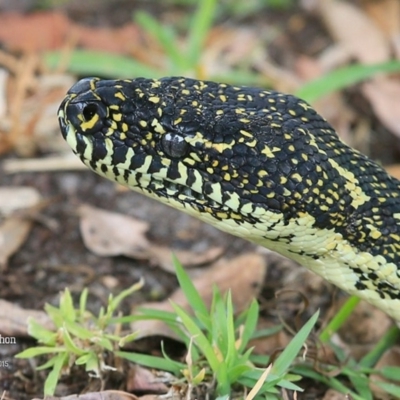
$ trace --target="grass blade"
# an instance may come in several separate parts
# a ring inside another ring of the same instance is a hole
[[[279,376],[283,376],[286,372],[301,349],[314,326],[318,318],[319,312],[318,310],[293,338],[287,346],[275,361],[272,369],[273,373]]]
[[[362,81],[378,73],[387,73],[400,71],[400,61],[390,61],[388,62],[372,65],[365,65],[359,64],[347,66],[336,70],[308,83],[304,85],[297,91],[296,95],[301,98],[309,102],[312,102],[323,96],[336,90],[339,90]]]
[[[180,263],[176,256],[173,254],[172,258],[178,281],[181,288],[190,306],[196,314],[200,314],[204,316],[208,314],[208,310],[203,300],[189,277]],[[210,327],[206,327],[208,331]]]
[[[357,305],[360,301],[359,297],[354,296],[350,296],[347,300],[321,333],[320,332],[319,338],[322,343],[326,343],[329,340],[333,333],[337,332],[342,325],[346,322],[348,318],[352,313]]]
[[[71,54],[66,66],[67,70],[80,76],[98,76],[106,78],[128,78],[139,77],[152,78],[163,77],[163,72],[149,66],[136,61],[128,57],[115,54],[111,54],[107,52],[83,50],[74,50]],[[44,58],[45,62],[49,68],[56,69],[60,64],[64,57],[63,53],[56,51],[45,53]]]
[[[191,22],[191,27],[188,35],[187,48],[188,53],[187,57],[189,65],[193,70],[198,65],[200,58],[203,45],[211,26],[215,14],[216,4],[216,0],[204,0],[198,3],[197,9]]]

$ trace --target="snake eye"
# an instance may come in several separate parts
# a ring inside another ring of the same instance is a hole
[[[89,122],[94,116],[98,111],[98,108],[96,104],[94,103],[89,103],[83,108],[82,113],[83,116],[86,122]]]
[[[108,110],[106,105],[99,101],[71,101],[68,105],[66,109],[66,116],[68,121],[79,131],[83,134],[91,134],[96,132],[102,129],[105,121],[108,115]]]
[[[176,134],[166,133],[162,138],[161,142],[163,149],[167,155],[173,158],[180,158],[186,155],[189,148],[188,144],[182,136]]]

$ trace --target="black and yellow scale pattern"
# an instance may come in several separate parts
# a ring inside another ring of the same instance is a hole
[[[390,176],[377,164],[342,142],[332,127],[305,102],[293,96],[271,91],[184,78],[162,78],[164,79],[102,80],[95,78],[82,79],[71,88],[59,109],[59,121],[64,138],[85,164],[99,174],[195,216],[223,230],[267,247],[295,260],[346,291],[357,295],[382,309],[399,322],[400,315],[400,182]]]

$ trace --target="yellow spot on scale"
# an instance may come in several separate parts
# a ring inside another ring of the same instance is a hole
[[[139,120],[139,125],[142,127],[146,127],[147,125],[147,121],[143,120],[141,120],[140,122]]]
[[[222,102],[226,102],[227,101],[227,97],[224,95],[220,95],[219,97]]]
[[[245,144],[249,147],[255,147],[257,143],[257,141],[255,138],[254,140],[249,142],[245,142]]]
[[[115,95],[116,98],[118,98],[123,101],[126,101],[126,98],[122,92],[116,92]]]
[[[129,128],[127,124],[125,122],[123,123],[122,123],[121,127],[123,132],[127,132]]]
[[[154,129],[155,132],[162,134],[166,133],[165,129],[162,126],[156,118],[154,118],[151,123],[151,125]]]
[[[299,182],[303,181],[302,180],[302,178],[300,174],[299,173],[295,173],[291,175],[291,179],[293,179]]]
[[[149,96],[149,101],[155,104],[158,104],[160,101],[160,97],[156,96],[151,96],[150,98]]]

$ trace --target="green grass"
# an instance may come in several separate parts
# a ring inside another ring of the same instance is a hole
[[[207,308],[203,300],[179,262],[174,258],[174,264],[180,286],[190,306],[189,311],[172,302],[173,312],[146,309],[142,309],[133,315],[122,317],[117,316],[117,310],[121,301],[141,288],[142,281],[114,297],[110,296],[107,306],[95,316],[87,310],[87,289],[81,293],[78,308],[74,307],[71,295],[67,288],[61,296],[59,307],[46,305],[45,309],[56,327],[53,331],[44,328],[32,319],[29,320],[29,334],[38,341],[38,346],[29,348],[16,356],[21,358],[46,357],[47,361],[38,369],[50,369],[44,388],[44,395],[53,395],[62,375],[69,372],[69,367],[74,364],[101,378],[106,370],[115,366],[105,364],[105,360],[125,359],[140,365],[171,372],[175,376],[173,384],[187,386],[189,391],[199,386],[207,387],[210,396],[225,398],[251,391],[255,399],[279,399],[281,388],[298,392],[302,392],[301,381],[305,376],[358,400],[373,400],[373,394],[369,386],[372,373],[399,383],[373,382],[387,393],[400,398],[400,367],[385,367],[375,371],[374,366],[383,354],[391,348],[399,338],[399,329],[391,328],[371,351],[360,360],[350,357],[340,348],[330,342],[330,338],[346,320],[357,303],[355,297],[349,300],[320,334],[319,340],[332,348],[337,360],[335,365],[299,358],[299,351],[308,349],[306,343],[318,320],[318,312],[310,318],[277,357],[271,360],[269,356],[254,355],[251,340],[266,334],[273,334],[283,328],[278,326],[265,332],[257,331],[259,308],[257,301],[253,300],[246,310],[239,315],[235,314],[230,292],[223,296],[215,287],[211,308]],[[182,359],[173,359],[162,349],[162,357],[120,350],[126,343],[136,339],[138,333],[134,332],[124,336],[118,333],[123,324],[144,319],[153,319],[164,322],[186,346],[187,355]]]

